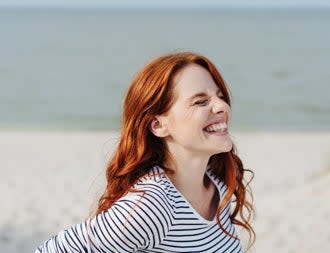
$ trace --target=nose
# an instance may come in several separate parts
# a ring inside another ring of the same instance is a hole
[[[228,107],[229,107],[227,103],[222,99],[219,98],[219,97],[215,97],[217,98],[214,98],[211,109],[212,113],[216,114],[221,113],[223,113],[229,110]]]

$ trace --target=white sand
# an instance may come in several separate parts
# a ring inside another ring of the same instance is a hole
[[[31,252],[44,241],[61,230],[86,218],[103,190],[105,164],[117,140],[117,134],[108,132],[44,132],[0,131],[0,190],[1,194],[0,217],[0,251],[6,253]],[[238,149],[238,153],[246,167],[253,169],[255,176],[253,184],[257,214],[255,225],[258,240],[251,252],[330,252],[330,171],[330,132],[257,132],[242,133],[234,132],[232,135]]]

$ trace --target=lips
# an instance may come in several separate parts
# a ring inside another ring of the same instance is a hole
[[[216,120],[210,123],[203,128],[203,130],[205,130],[213,125],[221,124],[226,123],[227,127],[228,125],[228,121],[227,123],[226,119],[220,119]]]
[[[207,131],[209,133],[219,132],[223,132],[223,133],[227,131],[227,125],[224,121],[223,123],[215,124],[212,125],[206,128],[205,131]]]

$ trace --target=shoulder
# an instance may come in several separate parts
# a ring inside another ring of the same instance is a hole
[[[206,172],[206,173],[218,189],[219,195],[221,201],[225,198],[228,192],[228,188],[225,182],[221,179],[213,172],[212,173],[212,169],[209,168]],[[231,203],[236,201],[234,197],[232,195],[231,197],[231,201],[228,202],[224,207],[224,209],[221,214],[223,218],[224,216],[229,217],[231,210],[231,205],[233,204]]]
[[[142,177],[133,187],[132,191],[126,196],[123,198],[126,199],[138,195],[142,198],[139,200],[146,203],[144,204],[151,203],[149,204],[156,203],[164,208],[170,208],[171,204],[170,192],[171,190],[171,185],[167,178],[163,169],[159,166],[155,166],[150,169],[149,173]]]
[[[218,189],[221,196],[225,196],[228,190],[227,186],[224,182],[224,181],[219,178],[212,170],[213,169],[208,168],[206,172],[206,173],[210,179],[211,179]]]
[[[149,173],[142,178],[136,183],[131,191],[121,198],[109,209],[105,212],[105,216],[113,223],[120,224],[120,227],[129,227],[134,230],[139,231],[145,234],[145,238],[148,238],[149,245],[156,245],[163,240],[170,229],[171,204],[167,196],[165,183],[161,176],[158,172],[157,169],[152,169]]]
[[[169,192],[169,183],[163,171],[160,167],[156,166],[151,168],[148,174],[139,179],[139,180],[133,187],[131,191],[116,202],[116,205],[125,206],[131,208],[135,207],[136,210],[140,210],[140,212],[144,212],[148,213],[148,217],[160,216],[165,219],[168,216],[172,209],[172,203]]]

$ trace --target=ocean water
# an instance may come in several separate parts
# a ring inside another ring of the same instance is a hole
[[[233,101],[232,116],[232,127],[237,130],[299,129],[306,130],[330,130],[330,35],[329,31],[330,19],[330,9],[323,10],[317,9],[263,10],[259,9],[195,10],[140,10],[88,9],[8,9],[2,8],[0,14],[0,129],[56,129],[115,130],[120,127],[121,110],[123,97],[132,77],[151,57],[174,50],[193,50],[206,55],[215,62],[226,80],[231,91]]]

